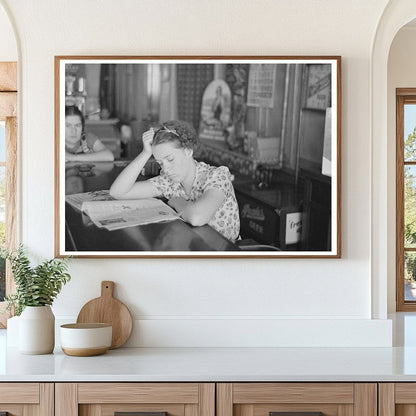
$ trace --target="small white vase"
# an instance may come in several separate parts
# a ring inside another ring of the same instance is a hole
[[[7,343],[7,347],[13,347],[18,348],[19,342],[18,344],[19,336],[19,324],[20,316],[13,316],[15,317],[8,318],[7,321],[7,331],[6,335]]]
[[[24,354],[48,354],[53,352],[55,339],[55,318],[50,306],[26,306],[21,315],[19,321],[19,351]]]

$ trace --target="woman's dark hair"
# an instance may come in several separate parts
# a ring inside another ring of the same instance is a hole
[[[81,120],[82,126],[82,131],[84,134],[85,126],[85,120],[84,116],[77,106],[73,105],[69,106],[66,106],[65,109],[65,117],[68,116],[79,116]]]
[[[186,148],[194,150],[197,146],[198,142],[196,131],[190,123],[183,121],[172,120],[162,124],[162,126],[155,132],[152,145],[156,145],[168,142],[176,142],[178,145],[178,147]]]

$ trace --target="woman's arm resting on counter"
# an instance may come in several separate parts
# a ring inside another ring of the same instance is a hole
[[[144,151],[137,156],[120,174],[115,180],[111,186],[109,191],[111,196],[117,199],[139,199],[159,196],[156,186],[149,180],[136,182],[137,179],[151,155],[151,151],[150,153]]]
[[[171,198],[167,203],[174,208],[184,220],[194,226],[199,226],[207,224],[224,201],[225,197],[224,193],[218,189],[209,189],[203,193],[203,195],[196,201],[186,201],[185,199],[178,197]]]
[[[67,161],[90,162],[108,162],[114,160],[114,156],[110,149],[104,149],[98,152],[84,153],[74,154],[67,152],[65,157]]]

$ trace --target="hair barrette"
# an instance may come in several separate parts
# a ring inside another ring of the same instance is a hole
[[[162,125],[162,126],[157,132],[157,133],[163,130],[173,134],[177,136],[177,137],[181,137],[180,136],[174,129],[169,129],[166,125]]]

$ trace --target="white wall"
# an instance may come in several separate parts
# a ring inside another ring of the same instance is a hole
[[[37,255],[50,258],[54,252],[54,55],[184,55],[189,54],[236,55],[342,55],[342,259],[278,259],[274,260],[196,259],[73,259],[71,269],[72,279],[53,306],[56,314],[61,320],[72,320],[86,301],[99,295],[100,280],[116,281],[116,295],[126,303],[138,322],[131,345],[389,345],[391,341],[390,323],[386,320],[387,304],[385,295],[377,299],[376,319],[372,321],[371,233],[370,58],[374,34],[387,0],[300,0],[293,2],[282,0],[216,0],[196,2],[192,0],[166,0],[162,2],[146,0],[110,0],[70,1],[0,0],[11,11],[21,42],[21,123],[20,127],[21,183],[21,240]]]
[[[388,277],[389,286],[388,307],[389,311],[394,312],[396,307],[395,300],[396,291],[395,284],[395,270],[396,266],[395,257],[395,252],[396,248],[395,241],[395,201],[396,185],[395,181],[396,155],[396,94],[396,88],[416,87],[416,55],[414,46],[416,41],[416,26],[403,27],[397,34],[394,39],[390,49],[388,65],[388,153],[388,164],[387,166],[388,178],[389,207],[388,205],[389,221],[388,237],[389,244],[388,248],[389,252]]]
[[[4,8],[0,6],[0,61],[18,61],[18,56],[17,45],[15,36],[11,22]]]

